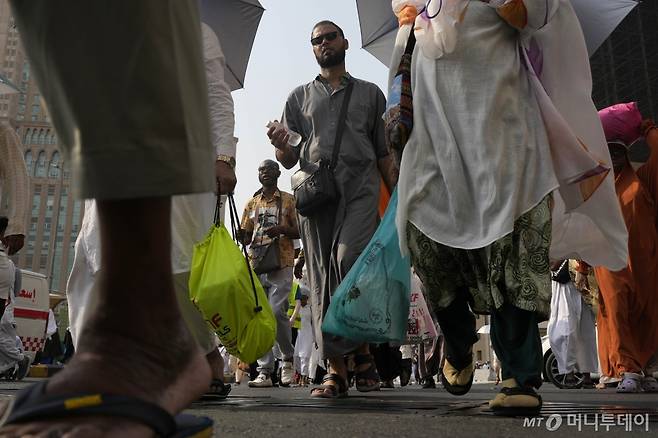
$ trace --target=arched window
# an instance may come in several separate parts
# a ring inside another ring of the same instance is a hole
[[[39,134],[38,143],[41,144],[45,144],[45,131],[42,129],[41,129]]]
[[[31,151],[32,150],[27,150],[24,156],[24,160],[26,165],[27,171],[29,175],[32,175],[33,169],[32,170],[33,162],[33,155]]]
[[[42,177],[40,178],[46,177],[46,156],[45,151],[41,151],[40,153],[39,151],[38,157],[36,163],[35,173],[35,177]]]
[[[49,178],[59,178],[60,174],[60,155],[58,151],[55,151],[52,156],[51,159],[49,166],[48,175]]]
[[[38,133],[36,129],[33,129],[29,139],[29,144],[35,144],[37,139]]]
[[[29,127],[25,132],[23,140],[23,144],[29,144],[29,142],[31,139],[32,130]]]

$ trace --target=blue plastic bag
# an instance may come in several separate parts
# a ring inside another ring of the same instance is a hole
[[[392,196],[382,221],[371,240],[334,293],[322,325],[323,332],[362,342],[373,343],[395,342],[401,344],[405,341],[409,312],[410,298],[410,280],[411,270],[409,258],[401,256],[395,219],[397,208],[397,188]]]

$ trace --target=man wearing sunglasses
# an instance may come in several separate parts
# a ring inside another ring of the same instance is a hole
[[[369,241],[378,225],[378,203],[381,177],[391,192],[397,181],[397,171],[385,144],[382,115],[385,109],[385,97],[377,85],[352,77],[345,69],[345,54],[349,44],[341,28],[330,21],[322,21],[313,27],[310,41],[313,52],[320,67],[320,73],[313,81],[298,87],[288,97],[283,114],[283,123],[288,129],[301,134],[302,141],[298,148],[288,145],[288,136],[285,129],[273,127],[267,133],[275,147],[277,160],[289,170],[299,162],[301,170],[321,159],[331,159],[339,127],[339,116],[348,85],[352,84],[352,93],[348,103],[340,150],[334,172],[339,200],[322,207],[321,211],[309,217],[300,217],[300,233],[304,248],[311,293],[310,299],[316,342],[320,348],[322,357],[329,360],[331,370],[322,387],[313,390],[312,396],[332,399],[347,394],[345,355],[355,353],[357,390],[365,392],[379,389],[379,377],[367,345],[321,333],[321,326],[331,295]]]

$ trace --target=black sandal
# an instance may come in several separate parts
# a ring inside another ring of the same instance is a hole
[[[231,384],[225,384],[222,380],[218,379],[213,379],[210,384],[209,390],[201,396],[201,400],[222,400],[226,399],[231,391]]]
[[[356,389],[360,392],[364,392],[379,391],[381,386],[381,380],[376,368],[373,355],[368,354],[358,354],[354,356]],[[370,366],[363,371],[356,371],[359,367],[366,364]],[[368,384],[369,381],[376,383]]]
[[[327,374],[323,379],[321,386],[315,387],[311,390],[311,397],[332,399],[333,398],[346,398],[348,393],[347,382],[340,375],[331,373],[333,374]],[[327,382],[334,382],[331,384]]]

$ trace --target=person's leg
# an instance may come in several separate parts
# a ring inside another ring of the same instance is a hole
[[[169,217],[169,199],[161,198],[126,201],[102,201],[98,203],[102,242],[113,242],[102,246],[103,269],[97,282],[98,303],[81,332],[76,353],[67,367],[50,379],[46,391],[51,395],[89,392],[128,395],[158,404],[172,414],[181,411],[207,389],[210,375],[207,363],[181,317],[174,290],[171,273],[169,227],[168,221],[161,219]],[[6,427],[2,432],[11,436],[11,430],[18,436],[44,432],[49,425],[60,430],[89,430],[90,437],[96,430],[125,430],[126,436],[149,436],[149,429],[126,420],[102,418],[80,419]],[[136,241],[142,250],[135,251]]]
[[[531,415],[536,414],[540,411],[542,404],[541,399],[534,390],[542,385],[542,377],[541,373],[543,362],[541,343],[538,326],[538,318],[536,313],[520,309],[506,302],[500,308],[493,311],[491,315],[491,339],[495,352],[501,363],[502,385],[501,392],[488,404],[494,413],[505,415]]]
[[[462,395],[469,391],[472,384],[474,372],[472,353],[472,346],[478,339],[475,327],[475,318],[469,307],[470,292],[466,282],[466,277],[474,274],[470,272],[465,251],[448,247],[432,240],[409,222],[406,229],[412,264],[426,291],[428,300],[434,310],[445,344],[445,359],[442,369],[442,382],[447,391],[454,395]]]
[[[492,312],[491,317],[491,334],[492,344],[501,364],[502,380],[513,379],[521,386],[539,388],[542,383],[541,373],[543,360],[542,356],[541,341],[538,326],[538,319],[535,313],[520,309],[506,303],[502,307]]]
[[[269,349],[262,357],[257,360],[257,374],[255,378],[251,379],[247,386],[251,387],[273,387],[272,376],[274,372],[275,364],[275,358],[273,349]],[[268,301],[274,286],[269,280],[268,274],[263,274],[258,277],[268,298]]]
[[[213,153],[210,146],[205,84],[197,6],[195,1],[88,2],[80,0],[60,2],[37,0],[29,2],[12,1],[12,8],[38,85],[47,103],[67,159],[71,159],[77,196],[96,199],[101,230],[102,266],[96,285],[97,302],[81,332],[77,352],[65,369],[47,382],[47,394],[106,393],[130,396],[158,405],[171,414],[179,412],[206,390],[211,375],[206,361],[182,320],[173,287],[170,254],[170,195],[184,193],[213,191]],[[1,435],[58,434],[152,436],[151,429],[122,418],[81,417],[4,427]]]
[[[269,290],[269,302],[272,308],[277,324],[276,342],[283,362],[281,373],[281,385],[286,386],[290,385],[294,374],[293,365],[294,347],[292,343],[292,334],[287,313],[289,306],[289,297],[292,285],[293,272],[292,267],[289,267],[267,274],[269,283],[272,285]]]

